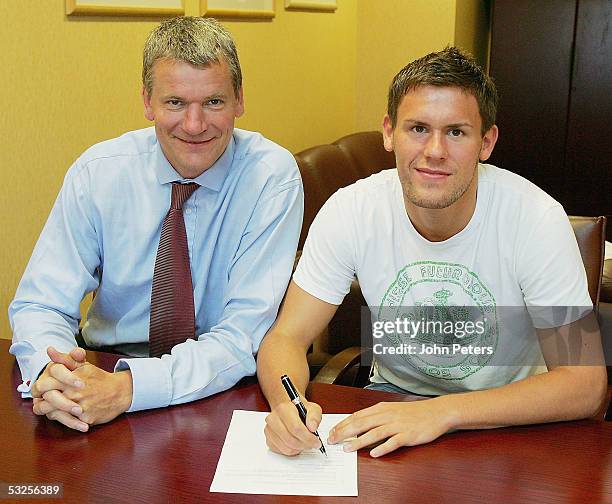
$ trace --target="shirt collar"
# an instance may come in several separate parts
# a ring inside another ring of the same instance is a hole
[[[226,178],[233,161],[234,156],[235,142],[234,136],[232,135],[229,143],[221,157],[208,169],[194,179],[185,179],[174,169],[165,156],[158,140],[156,142],[154,167],[157,178],[160,184],[166,184],[178,181],[181,182],[194,182],[201,186],[206,187],[216,192],[220,191]]]

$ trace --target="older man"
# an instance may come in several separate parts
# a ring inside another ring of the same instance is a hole
[[[121,413],[192,401],[229,388],[246,375],[255,374],[255,356],[261,340],[275,318],[290,275],[302,219],[303,195],[299,173],[292,154],[258,134],[234,128],[234,121],[244,113],[242,78],[236,47],[229,33],[214,19],[184,17],[163,21],[149,36],[144,47],[142,96],[146,118],[156,127],[132,132],[89,148],[71,167],[8,311],[14,334],[10,352],[17,357],[24,381],[19,390],[34,397],[33,412],[85,432],[90,425],[107,422]],[[110,374],[85,361],[83,349],[76,348],[76,335],[88,346],[141,358],[121,359]],[[83,327],[79,334],[79,303],[92,290],[96,294]]]

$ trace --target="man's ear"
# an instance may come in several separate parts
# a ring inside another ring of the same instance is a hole
[[[150,121],[154,121],[155,117],[153,109],[151,103],[151,98],[147,91],[145,87],[143,86],[141,91],[141,95],[143,100],[144,110],[144,115],[146,119]]]
[[[236,110],[235,115],[236,118],[241,117],[244,113],[244,100],[243,89],[241,86],[237,99],[237,106]]]
[[[498,128],[495,124],[484,134],[483,138],[479,158],[480,161],[486,161],[490,157],[492,153],[498,138]]]
[[[392,152],[393,150],[393,131],[394,129],[392,125],[391,119],[387,113],[383,119],[383,123],[382,123],[384,146],[385,150]]]

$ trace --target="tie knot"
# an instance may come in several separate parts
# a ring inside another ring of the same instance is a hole
[[[177,182],[173,182],[172,187],[171,208],[180,210],[185,202],[199,186],[199,185],[195,183],[181,184]]]

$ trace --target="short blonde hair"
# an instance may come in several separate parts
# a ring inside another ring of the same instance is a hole
[[[221,63],[221,58],[225,59],[230,71],[234,93],[238,99],[242,83],[242,75],[236,47],[231,35],[218,21],[212,18],[196,17],[179,17],[165,20],[149,34],[144,47],[143,58],[142,80],[147,93],[151,95],[153,84],[153,68],[156,61],[166,58],[184,61],[194,66],[207,66]]]

